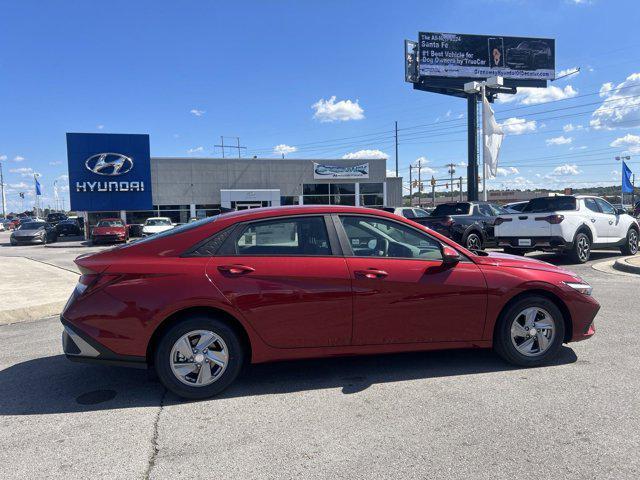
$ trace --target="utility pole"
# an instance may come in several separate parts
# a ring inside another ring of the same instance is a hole
[[[224,160],[225,156],[225,148],[228,148],[237,149],[238,153],[238,158],[241,158],[241,151],[242,149],[246,150],[247,146],[241,146],[240,143],[240,137],[228,137],[231,138],[235,138],[236,140],[236,146],[224,145],[224,136],[220,136],[221,141],[219,145],[214,145],[214,147],[218,147],[221,148],[222,152],[222,157]]]
[[[412,181],[412,175],[413,167],[411,164],[409,167],[409,180],[410,204],[411,208],[413,206],[412,193],[413,188]]]
[[[398,125],[396,120],[395,122],[395,163],[396,177],[400,176],[399,175],[398,162]]]
[[[463,200],[462,185],[463,179],[461,175],[459,178],[459,201],[462,202]]]
[[[6,199],[5,194],[4,183],[2,167],[2,163],[0,161],[0,183],[2,210],[2,214],[3,218],[6,218]]]
[[[454,194],[454,189],[453,176],[455,173],[455,165],[454,163],[450,163],[446,165],[448,168],[448,172],[450,175],[451,195],[452,201],[455,201]]]
[[[422,190],[421,171],[421,159],[419,159],[418,162],[418,203],[419,209],[421,206],[421,194]]]

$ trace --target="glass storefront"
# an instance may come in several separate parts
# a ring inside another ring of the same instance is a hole
[[[356,183],[336,183],[328,184],[303,184],[303,201],[305,205],[315,204],[324,205],[343,205],[356,206]],[[376,183],[359,183],[360,206],[375,207],[379,207],[384,206],[384,185],[381,181]]]

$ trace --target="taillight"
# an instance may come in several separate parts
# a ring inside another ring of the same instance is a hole
[[[454,221],[449,215],[441,220],[441,224],[444,226],[449,227],[453,225],[454,223]]]
[[[77,286],[76,284],[76,292],[80,295],[86,295],[106,286],[116,280],[121,275],[105,274],[84,274],[80,276]]]
[[[551,215],[543,217],[536,217],[535,220],[538,221],[546,221],[551,224],[557,224],[561,223],[564,219],[564,215],[559,215],[555,214],[557,215]]]
[[[500,225],[505,222],[510,222],[514,219],[510,218],[505,218],[499,217],[495,219],[494,225]]]

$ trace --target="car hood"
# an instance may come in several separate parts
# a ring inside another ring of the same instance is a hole
[[[17,237],[26,236],[32,236],[42,231],[44,231],[44,228],[40,228],[36,229],[32,229],[26,230],[21,229],[14,231],[14,235]]]
[[[125,231],[124,227],[95,227],[92,231],[94,235],[115,235],[125,233]]]
[[[486,252],[486,255],[479,255],[474,258],[475,262],[480,265],[489,265],[507,268],[517,268],[537,270],[565,274],[576,278],[576,274],[568,270],[546,262],[527,257],[512,255],[496,252]]]

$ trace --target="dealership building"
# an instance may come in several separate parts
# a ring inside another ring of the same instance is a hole
[[[143,223],[146,218],[157,216],[169,217],[176,223],[184,223],[194,218],[216,215],[223,209],[244,209],[270,206],[315,204],[364,206],[368,207],[397,206],[402,205],[402,178],[387,176],[386,159],[344,159],[326,160],[255,158],[205,158],[153,157],[149,156],[148,135],[81,134],[67,134],[71,208],[84,216],[90,225],[94,225],[100,218],[119,217],[130,224]]]

